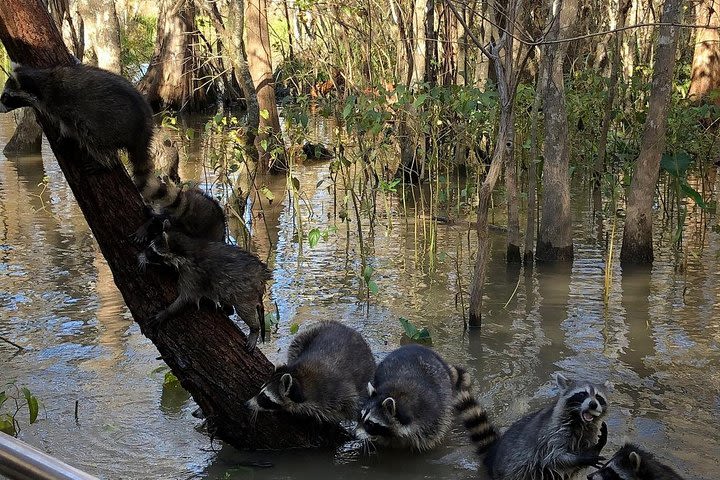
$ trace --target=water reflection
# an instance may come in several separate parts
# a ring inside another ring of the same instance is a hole
[[[576,260],[569,272],[543,268],[528,273],[508,270],[504,262],[504,234],[493,233],[483,330],[466,332],[455,300],[458,278],[466,289],[475,245],[464,225],[440,225],[437,230],[438,262],[434,270],[427,268],[422,226],[393,215],[398,203],[390,210],[394,228],[388,230],[384,207],[380,206],[374,235],[363,229],[379,292],[367,301],[360,276],[359,243],[355,226],[334,220],[334,191],[326,188],[329,174],[326,162],[307,164],[296,172],[302,187],[304,228],[336,226],[338,230],[313,248],[300,248],[283,177],[264,180],[276,196],[272,205],[263,199],[253,224],[253,246],[273,267],[272,301],[277,302],[281,320],[278,334],[261,347],[272,360],[284,358],[291,339],[290,325],[297,322],[301,329],[320,319],[341,319],[362,331],[379,358],[400,344],[400,315],[431,329],[435,346],[449,361],[467,365],[477,381],[479,395],[501,427],[542,404],[556,392],[550,377],[556,371],[611,383],[610,448],[616,447],[626,435],[649,447],[692,479],[715,478],[720,471],[716,420],[720,412],[720,288],[718,284],[720,241],[717,233],[692,233],[686,271],[676,272],[670,252],[662,249],[653,270],[639,273],[613,269],[613,288],[607,304],[603,301],[604,250],[587,192],[578,184],[574,203]],[[458,426],[441,448],[420,456],[388,451],[368,458],[351,449],[316,452],[239,452],[215,442],[217,454],[191,414],[194,405],[183,392],[162,387],[164,373],[156,352],[130,318],[105,263],[46,145],[42,155],[0,160],[0,334],[30,348],[17,357],[13,348],[0,342],[0,383],[14,380],[31,388],[45,404],[41,422],[22,431],[23,439],[79,467],[107,478],[185,478],[189,477],[274,478],[478,478],[478,462]],[[196,144],[189,145],[181,176],[205,180],[206,172],[196,158],[203,150]],[[0,116],[0,140],[9,138],[8,118]],[[271,462],[273,469],[253,469],[247,464]],[[715,217],[706,217],[706,224],[717,224]]]

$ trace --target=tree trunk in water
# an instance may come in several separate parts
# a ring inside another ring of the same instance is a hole
[[[275,95],[268,27],[267,8],[267,0],[248,0],[245,14],[246,26],[246,45],[247,61],[250,73],[254,82],[260,113],[259,131],[256,141],[263,169],[275,172],[286,171],[288,167],[285,157]],[[271,158],[271,151],[275,151],[275,158]]]
[[[424,80],[432,87],[436,85],[437,81],[438,47],[437,43],[438,37],[438,33],[435,24],[435,0],[426,0],[426,9],[424,23],[424,40],[426,45],[425,50],[426,54],[425,63],[425,71]]]
[[[195,8],[192,0],[177,2],[170,0],[161,0],[159,8],[157,37],[155,51],[148,70],[137,88],[147,96],[150,103],[156,111],[168,108],[189,111],[198,111],[208,106],[211,101],[205,90],[200,88],[202,73],[195,49],[198,39],[197,31],[195,27]]]
[[[41,152],[42,130],[37,121],[35,113],[32,108],[22,108],[17,110],[15,114],[16,126],[15,132],[2,151],[5,155],[37,153]]]
[[[247,122],[245,137],[245,153],[256,162],[260,155],[255,145],[255,141],[260,124],[260,119],[258,99],[248,65],[243,37],[245,13],[244,0],[227,0],[223,5],[223,13],[215,6],[208,2],[202,2],[198,4],[212,20],[216,31],[222,40],[226,54],[233,68],[234,77],[242,90],[246,102]]]
[[[120,27],[115,8],[115,0],[79,0],[78,9],[83,20],[85,38],[86,56],[92,64],[120,75],[121,71],[121,62]]]
[[[664,148],[667,118],[671,97],[676,48],[679,28],[668,24],[676,24],[680,19],[682,0],[667,0],[664,5],[661,21],[664,25],[659,28],[659,33],[647,116],[642,139],[640,152],[633,175],[627,202],[626,216],[621,255],[621,264],[651,264],[653,260],[652,229],[652,205],[655,189],[659,174],[659,165]]]
[[[258,348],[251,355],[244,350],[245,335],[220,311],[187,309],[158,331],[148,329],[148,319],[176,298],[175,277],[154,269],[142,274],[137,269],[136,256],[138,251],[128,237],[146,220],[140,195],[122,166],[88,175],[82,165],[93,161],[71,140],[65,137],[60,143],[58,129],[41,117],[41,123],[60,166],[112,272],[114,280],[141,331],[151,339],[184,388],[189,391],[208,418],[211,430],[236,448],[275,448],[298,447],[334,443],[341,429],[326,426],[322,427],[286,416],[261,415],[254,424],[243,403],[258,391],[263,382],[271,375],[273,368]],[[70,65],[75,62],[65,47],[41,0],[5,0],[0,5],[0,38],[12,60],[34,67],[48,67],[60,64]]]
[[[688,96],[699,100],[709,92],[716,90],[720,87],[720,0],[701,0],[695,6],[695,23],[699,25],[706,25],[706,28],[697,28],[692,68],[692,76]],[[720,103],[720,98],[713,98],[714,103]]]
[[[519,209],[518,179],[517,172],[517,165],[515,161],[514,149],[508,148],[504,158],[505,174],[505,180],[507,200],[508,224],[506,256],[507,263],[521,263],[520,244]],[[509,136],[510,140],[514,142],[514,129]],[[512,113],[509,121],[511,125],[515,125]]]
[[[544,104],[545,126],[542,215],[536,249],[536,259],[541,262],[571,262],[573,257],[572,230],[570,203],[568,130],[563,73],[563,63],[568,43],[546,45],[543,63],[546,73],[545,100]],[[576,19],[577,7],[577,0],[553,0],[554,22],[547,39],[554,40],[568,35],[572,22]]]
[[[538,147],[538,113],[541,106],[547,81],[544,77],[544,69],[537,73],[536,90],[531,112],[531,118],[530,147],[528,167],[528,195],[527,208],[526,229],[523,258],[526,268],[533,268],[534,256],[533,249],[535,240],[537,203],[537,162],[539,162]]]

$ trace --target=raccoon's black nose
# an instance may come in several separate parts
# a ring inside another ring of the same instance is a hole
[[[593,410],[597,409],[599,405],[598,404],[595,400],[591,400],[589,403],[589,408]]]

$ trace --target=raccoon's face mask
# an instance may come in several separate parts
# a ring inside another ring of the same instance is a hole
[[[638,478],[637,474],[640,470],[642,462],[640,454],[634,451],[627,445],[619,451],[600,469],[586,477],[590,480],[634,480]]]
[[[301,384],[292,374],[278,369],[271,379],[263,386],[258,394],[247,402],[248,407],[255,410],[271,411],[284,410],[292,411],[296,407],[300,406],[304,401]]]
[[[359,422],[359,426],[362,430],[360,434],[364,433],[372,439],[377,440],[384,438],[399,437],[410,422],[410,419],[405,417],[399,410],[399,406],[397,401],[393,396],[385,395],[378,395],[371,383],[368,383],[368,392],[369,396],[368,400],[361,411],[361,417]]]
[[[559,373],[556,377],[557,384],[563,391],[561,398],[565,399],[564,404],[564,409],[577,413],[582,423],[590,423],[595,422],[605,416],[608,406],[606,393],[600,386],[586,382],[580,383],[572,382]]]

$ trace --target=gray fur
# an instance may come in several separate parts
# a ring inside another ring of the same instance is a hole
[[[150,209],[151,218],[137,230],[133,236],[134,240],[141,246],[145,246],[148,239],[157,236],[164,220],[169,220],[173,228],[190,237],[223,243],[227,226],[224,212],[218,201],[198,188],[188,188],[176,185],[167,178],[149,183],[143,194],[146,202]]]
[[[8,111],[25,106],[34,107],[40,115],[54,124],[60,131],[62,137],[74,139],[96,160],[105,168],[112,168],[118,164],[115,152],[120,149],[126,149],[133,168],[133,179],[141,192],[155,168],[149,151],[154,128],[151,108],[142,95],[123,77],[95,67],[79,64],[42,69],[20,66],[15,67],[6,83],[0,99],[0,111]]]
[[[156,173],[162,177],[166,176],[176,184],[180,184],[181,180],[179,174],[179,169],[180,155],[177,141],[171,132],[166,129],[160,128],[156,128],[151,147],[151,151],[154,158]]]
[[[170,306],[156,315],[152,320],[152,324],[161,324],[190,305],[196,305],[199,309],[201,298],[207,298],[217,306],[225,308],[232,306],[250,329],[247,344],[248,350],[253,351],[260,333],[265,340],[263,298],[265,290],[265,284],[271,277],[271,273],[263,262],[253,254],[231,245],[191,238],[180,232],[171,229],[170,223],[166,220],[163,226],[163,232],[152,241],[145,255],[159,258],[164,263],[175,268],[179,274],[177,286],[178,296]]]
[[[554,404],[528,415],[517,421],[491,446],[484,463],[493,479],[514,480],[568,480],[585,467],[598,465],[603,459],[599,455],[607,440],[607,428],[602,419],[607,411],[607,396],[603,387],[587,382],[572,382],[558,374],[556,380],[562,391]]]
[[[371,379],[375,369],[375,360],[367,343],[358,332],[338,322],[323,322],[296,336],[290,347],[286,364],[278,366],[274,374],[257,395],[247,402],[247,406],[256,412],[262,410],[280,410],[296,415],[311,417],[320,422],[337,423],[344,420],[354,420],[357,416],[361,402],[366,398],[366,385]]]
[[[602,468],[586,477],[591,480],[683,480],[681,476],[670,467],[658,461],[653,455],[634,444],[626,443]]]
[[[357,434],[358,438],[397,448],[407,448],[420,451],[428,450],[438,445],[449,431],[456,406],[464,419],[476,423],[472,419],[479,411],[483,412],[469,394],[469,378],[464,370],[449,366],[437,353],[430,349],[417,345],[408,345],[392,352],[378,365],[372,384],[368,385],[370,396],[362,407]]]

